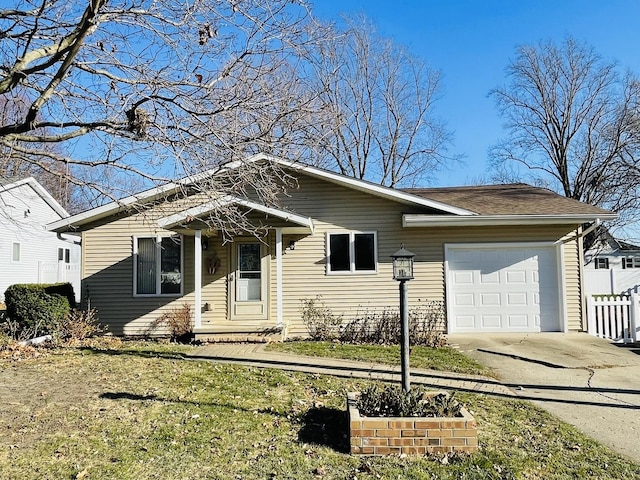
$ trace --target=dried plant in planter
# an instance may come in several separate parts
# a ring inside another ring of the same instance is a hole
[[[422,388],[413,388],[406,392],[397,386],[388,386],[381,388],[377,385],[373,385],[360,393],[356,405],[361,415],[369,417],[459,417],[462,407],[455,398],[455,392],[450,395],[440,394],[430,397],[425,395],[426,391]]]

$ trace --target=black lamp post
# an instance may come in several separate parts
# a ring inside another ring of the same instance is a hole
[[[409,333],[408,310],[408,299],[406,282],[414,278],[413,274],[414,254],[404,248],[404,244],[401,244],[401,249],[391,256],[393,264],[393,278],[399,282],[400,300],[401,336],[401,357],[402,387],[405,392],[408,392],[410,388],[409,371]]]

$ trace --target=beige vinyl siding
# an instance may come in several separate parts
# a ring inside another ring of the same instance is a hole
[[[512,227],[434,228],[401,228],[401,215],[409,210],[406,206],[336,185],[301,176],[299,180],[300,189],[290,193],[287,203],[288,209],[314,218],[315,231],[313,235],[284,235],[283,246],[287,246],[291,238],[296,240],[295,251],[286,250],[283,259],[283,288],[284,320],[290,336],[305,335],[306,330],[300,319],[301,300],[321,295],[324,302],[336,314],[351,318],[362,312],[387,308],[398,308],[398,283],[392,279],[391,255],[404,243],[406,248],[416,254],[415,277],[408,285],[410,304],[415,305],[424,300],[444,300],[445,292],[444,269],[444,243],[517,242],[555,242],[569,233],[575,226]],[[326,233],[346,231],[377,231],[378,274],[326,274]],[[576,263],[566,264],[567,294],[567,308],[570,328],[579,324],[579,293]],[[575,242],[564,245],[566,259],[574,259]]]
[[[402,244],[416,254],[415,279],[408,284],[410,306],[426,300],[445,300],[444,261],[444,243],[555,242],[571,233],[576,225],[530,227],[402,228],[402,213],[433,213],[410,205],[405,205],[301,174],[298,179],[299,188],[290,190],[282,198],[282,208],[313,219],[314,234],[283,234],[282,278],[283,320],[290,336],[306,335],[300,316],[301,300],[320,296],[335,314],[351,318],[361,312],[398,307],[398,283],[392,279],[391,256]],[[160,207],[127,217],[121,214],[110,222],[102,220],[83,234],[83,275],[85,288],[103,323],[107,323],[115,334],[130,334],[141,333],[164,312],[188,302],[193,306],[194,292],[194,241],[193,232],[186,232],[183,253],[184,297],[133,297],[133,237],[155,235],[164,231],[154,226],[158,217],[176,212],[175,206],[168,202]],[[211,331],[245,331],[277,326],[275,232],[271,230],[265,240],[268,245],[269,263],[268,305],[269,317],[267,321],[229,321],[227,280],[230,269],[232,246],[217,236],[208,237],[208,249],[202,252],[202,303],[210,304],[210,311],[202,312],[202,327]],[[326,237],[328,232],[372,232],[376,232],[378,268],[377,273],[326,274]],[[566,306],[570,329],[580,328],[579,266],[576,240],[567,238],[562,248],[565,262]],[[296,226],[281,220],[274,221],[262,214],[253,213],[251,217],[279,227]],[[208,263],[216,257],[220,262],[215,274],[208,274]],[[296,241],[295,250],[288,250],[290,240]]]
[[[174,233],[154,227],[154,221],[161,213],[154,214],[147,212],[136,214],[130,217],[120,218],[110,223],[105,223],[83,233],[83,294],[90,299],[92,306],[96,308],[101,322],[107,325],[112,332],[118,334],[145,334],[150,325],[164,313],[181,306],[187,301],[193,309],[194,291],[194,235],[183,235],[183,296],[165,296],[133,297],[133,238]],[[203,278],[202,301],[210,304],[212,311],[203,313],[203,320],[216,314],[226,315],[226,250],[221,245],[216,236],[209,239],[209,249],[203,252]],[[215,274],[207,274],[206,261],[215,254],[220,258],[220,265]],[[152,333],[166,333],[161,329]]]
[[[577,238],[577,233],[575,230],[570,238],[563,244],[564,270],[567,296],[566,301],[567,322],[569,330],[581,330],[586,329],[586,320],[582,321],[582,313],[581,288],[580,280],[581,278],[581,261],[579,249],[580,244]]]

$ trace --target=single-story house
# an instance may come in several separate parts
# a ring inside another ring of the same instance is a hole
[[[80,241],[76,236],[58,235],[46,229],[46,225],[54,219],[58,220],[70,216],[67,212],[34,177],[0,177],[0,302],[8,286],[19,283],[45,283],[68,282],[73,284],[77,300],[80,300]]]
[[[300,313],[301,301],[319,296],[334,313],[351,319],[359,312],[398,306],[398,283],[392,279],[391,255],[403,245],[415,254],[415,277],[408,285],[410,306],[426,300],[445,302],[447,332],[529,332],[580,330],[586,328],[581,287],[582,269],[582,224],[615,218],[610,212],[557,195],[551,191],[522,184],[420,189],[392,189],[315,167],[258,154],[248,160],[228,164],[222,169],[203,173],[199,178],[224,174],[254,162],[270,162],[297,180],[294,187],[285,188],[276,205],[263,205],[249,191],[244,197],[227,195],[218,197],[189,190],[189,179],[159,187],[49,224],[54,232],[79,232],[82,236],[82,272],[84,293],[98,311],[99,318],[116,334],[142,334],[164,312],[187,303],[194,307],[194,332],[201,337],[282,329],[287,336],[305,335]],[[229,203],[238,207],[265,232],[262,237],[238,232],[230,239],[202,220],[220,214]]]
[[[598,237],[591,247],[585,251],[584,282],[584,289],[586,294],[618,294],[628,292],[640,287],[640,246],[635,245],[614,237],[607,229],[600,227]]]

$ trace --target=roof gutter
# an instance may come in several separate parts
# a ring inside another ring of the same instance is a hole
[[[616,218],[617,214],[602,214],[598,215],[588,214],[550,215],[484,215],[468,216],[444,215],[404,214],[402,217],[402,227],[407,228],[418,227],[422,228],[429,227],[455,227],[488,226],[531,225],[546,225],[579,224],[597,221],[608,220],[612,220]]]
[[[57,237],[58,239],[67,243],[70,243],[81,246],[82,244],[83,243],[79,240],[75,239],[67,238],[60,232],[56,232]]]

